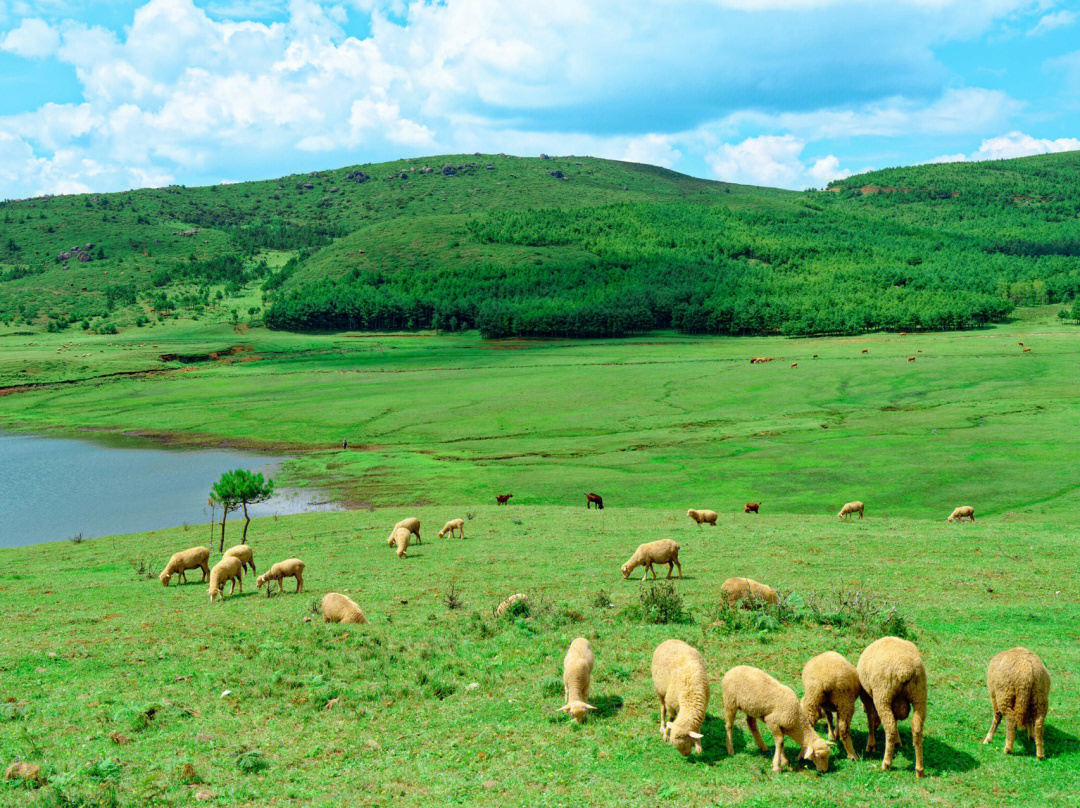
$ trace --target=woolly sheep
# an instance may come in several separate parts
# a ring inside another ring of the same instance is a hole
[[[675,567],[679,568],[679,577],[682,578],[681,565],[678,558],[680,546],[672,540],[663,539],[649,543],[641,544],[627,562],[622,565],[621,569],[624,579],[628,578],[632,571],[637,567],[642,565],[646,568],[642,579],[643,583],[651,571],[655,581],[656,575],[653,564],[668,564],[669,570],[667,578],[671,578]]]
[[[746,714],[748,727],[759,749],[763,752],[768,752],[757,725],[758,719],[763,720],[773,736],[776,745],[771,769],[776,773],[789,764],[783,749],[785,735],[790,736],[800,747],[799,760],[811,760],[820,772],[828,771],[830,744],[818,736],[810,724],[793,689],[782,684],[765,672],[753,667],[741,665],[728,670],[722,680],[728,755],[734,755],[732,732],[737,714],[740,710]]]
[[[1017,728],[1026,729],[1030,738],[1035,742],[1037,760],[1045,759],[1043,732],[1045,719],[1048,710],[1051,684],[1049,672],[1037,655],[1020,646],[997,654],[989,664],[987,679],[993,714],[991,726],[983,742],[989,745],[1004,714],[1007,724],[1005,754],[1011,754]]]
[[[448,521],[437,535],[441,538],[445,537],[448,533],[453,538],[455,534],[455,530],[460,533],[460,538],[464,538],[464,527],[465,523],[463,519],[458,518]]]
[[[348,597],[339,593],[331,592],[324,596],[321,602],[321,612],[325,622],[360,624],[365,624],[369,622],[358,604]]]
[[[687,516],[695,521],[698,525],[705,523],[716,526],[718,515],[715,511],[710,510],[688,509]]]
[[[210,573],[208,562],[210,552],[208,548],[200,546],[192,548],[173,554],[167,564],[159,575],[159,579],[164,586],[168,586],[173,575],[179,575],[181,581],[186,583],[186,570],[199,568],[203,571],[202,582],[206,581]]]
[[[775,589],[769,586],[745,577],[734,577],[726,580],[722,585],[721,590],[728,604],[732,607],[744,602],[760,601],[772,604],[778,603],[778,595]]]
[[[525,594],[521,593],[516,593],[499,603],[495,609],[495,616],[500,617],[504,616],[514,604],[521,602],[528,604],[529,600]]]
[[[306,564],[299,559],[291,558],[272,565],[268,571],[258,577],[256,582],[257,588],[261,588],[269,582],[275,581],[279,582],[279,594],[284,592],[283,580],[286,577],[295,577],[297,584],[296,593],[303,591],[303,574]],[[271,587],[267,585],[267,597],[271,595]]]
[[[685,642],[673,638],[661,643],[655,650],[652,662],[651,673],[655,691],[660,704],[660,729],[663,740],[674,745],[681,755],[686,756],[693,752],[702,754],[702,735],[700,730],[705,719],[710,693],[708,678],[703,659],[697,650]]]
[[[407,549],[410,543],[411,533],[406,527],[396,527],[392,532],[387,542],[387,546],[396,546],[396,553],[397,557],[402,558],[407,557]]]
[[[876,725],[880,724],[885,730],[886,743],[882,769],[887,770],[891,767],[896,746],[901,744],[896,722],[911,714],[912,739],[915,750],[915,772],[917,777],[925,776],[923,757],[923,734],[927,705],[927,676],[918,648],[912,643],[897,637],[884,637],[874,642],[864,650],[858,661],[857,670],[861,686],[872,701],[875,713],[867,715],[870,725],[866,752],[874,751]]]
[[[855,711],[856,699],[861,699],[868,717],[872,712],[873,707],[869,697],[861,687],[856,667],[840,654],[832,651],[827,651],[809,660],[803,668],[802,675],[804,694],[801,702],[808,721],[813,727],[824,715],[828,728],[828,739],[842,741],[849,760],[858,761],[850,736],[850,725]],[[832,715],[835,711],[837,718],[834,728]]]
[[[567,712],[579,723],[583,722],[589,711],[597,709],[587,703],[591,674],[595,664],[595,656],[587,639],[580,637],[572,641],[564,659],[563,670],[564,693],[565,705],[558,710],[562,712]]]
[[[210,573],[208,591],[211,602],[220,597],[224,598],[223,591],[224,584],[231,581],[232,585],[230,595],[235,592],[238,582],[242,594],[242,581],[243,565],[239,558],[232,557],[223,557],[213,568]]]
[[[420,534],[420,519],[413,517],[400,520],[394,527],[395,530],[399,528],[404,528],[410,531],[414,535],[416,536],[417,544],[422,544],[422,540]]]
[[[838,514],[838,519],[845,520],[849,520],[851,515],[855,513],[859,513],[859,519],[862,519],[864,514],[864,504],[860,501],[853,501],[844,505]]]
[[[250,546],[242,544],[234,546],[225,551],[222,557],[235,557],[241,560],[242,564],[245,568],[249,566],[254,574],[256,570],[253,559],[253,553]]]
[[[975,522],[974,509],[972,506],[960,506],[955,509],[947,519],[948,522],[958,522],[967,519],[972,522]]]

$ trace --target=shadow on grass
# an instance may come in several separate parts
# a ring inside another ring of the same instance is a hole
[[[942,741],[927,731],[924,735],[923,747],[925,768],[929,775],[947,772],[967,772],[978,768],[981,764],[974,756]],[[866,732],[851,731],[852,743],[861,760],[875,761],[879,766],[883,758],[885,741],[883,731],[879,730],[876,737],[876,749],[872,752],[866,754],[865,747],[868,736]],[[914,752],[909,727],[900,724],[901,746],[896,749],[892,769],[897,770],[914,769]]]
[[[1044,731],[1044,743],[1047,760],[1057,757],[1074,757],[1080,754],[1080,738],[1065,732],[1052,725],[1046,724]],[[1029,738],[1026,731],[1018,730],[1012,754],[1013,758],[1029,756],[1034,759],[1035,755],[1035,742]],[[1003,751],[1005,740],[1004,730],[1000,728],[988,748],[994,748],[999,753]]]
[[[613,695],[607,695],[593,698],[591,702],[597,709],[593,711],[591,717],[602,720],[614,717],[624,706],[624,702],[621,696]]]

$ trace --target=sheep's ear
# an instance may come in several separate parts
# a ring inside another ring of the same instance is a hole
[[[837,746],[836,742],[830,739],[826,740],[827,745],[831,747],[835,747]]]
[[[567,704],[557,709],[556,712],[569,712],[570,706],[571,705]]]
[[[704,736],[700,733],[691,731],[687,733],[689,737],[698,740],[702,739]]]
[[[586,709],[589,710],[597,710],[598,708],[592,705],[586,704],[585,705]]]

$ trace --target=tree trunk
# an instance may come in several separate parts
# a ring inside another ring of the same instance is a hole
[[[246,544],[246,535],[250,521],[250,517],[247,510],[247,502],[243,500],[242,504],[245,521],[243,531],[242,544]]]
[[[223,517],[221,525],[221,534],[219,548],[219,553],[223,553],[224,547],[225,527],[228,510],[227,508],[223,510]]]

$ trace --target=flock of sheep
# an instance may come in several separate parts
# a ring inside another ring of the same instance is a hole
[[[832,747],[840,740],[850,760],[858,760],[849,733],[857,702],[861,700],[868,722],[867,754],[874,752],[877,727],[884,728],[885,746],[882,769],[889,769],[900,740],[896,722],[911,716],[916,776],[924,777],[923,736],[927,706],[927,674],[918,649],[912,642],[896,637],[882,637],[866,647],[854,666],[841,654],[829,650],[810,659],[802,670],[803,697],[800,701],[793,690],[758,668],[739,664],[725,673],[721,681],[728,755],[734,754],[732,733],[737,714],[742,712],[758,749],[769,752],[757,725],[762,720],[774,738],[773,772],[790,765],[784,753],[784,738],[788,736],[800,746],[798,760],[812,762],[819,772],[827,771]],[[661,736],[684,756],[702,752],[702,729],[710,696],[709,678],[702,654],[684,641],[668,638],[655,649],[650,672],[659,703]],[[1022,647],[998,653],[989,663],[987,680],[993,713],[992,723],[983,743],[990,743],[1003,716],[1007,722],[1005,753],[1012,753],[1017,728],[1026,730],[1035,743],[1037,759],[1045,758],[1043,732],[1049,704],[1050,675],[1038,656]],[[233,594],[248,567],[256,573],[251,547],[239,544],[226,551],[212,570],[208,565],[210,550],[200,546],[174,554],[158,578],[167,587],[174,574],[186,582],[185,571],[201,568],[211,602],[224,595],[223,586],[231,580]],[[571,643],[563,662],[564,705],[558,709],[582,723],[595,707],[587,703],[596,658],[588,640],[580,636]],[[644,566],[643,583],[656,565],[668,565],[668,579],[677,567],[682,578],[678,543],[667,539],[641,544],[620,569],[625,580],[636,568]],[[779,602],[774,588],[745,577],[725,580],[720,590],[729,606]],[[343,594],[330,592],[320,602],[324,622],[365,624],[369,622],[358,604]],[[279,562],[257,578],[257,589],[275,580],[283,592],[283,578],[295,577],[298,593],[303,590],[304,562],[294,558]],[[409,517],[395,524],[386,543],[403,559],[413,536],[421,544],[419,519]],[[699,524],[717,524],[715,511],[690,509],[687,515]],[[449,520],[438,535],[464,536],[464,519]],[[494,612],[500,617],[527,596],[519,592],[500,603]],[[864,512],[863,502],[849,502],[839,511],[840,520]],[[971,506],[956,507],[947,520],[975,519]],[[820,737],[814,727],[824,718],[828,728],[828,741]]]

